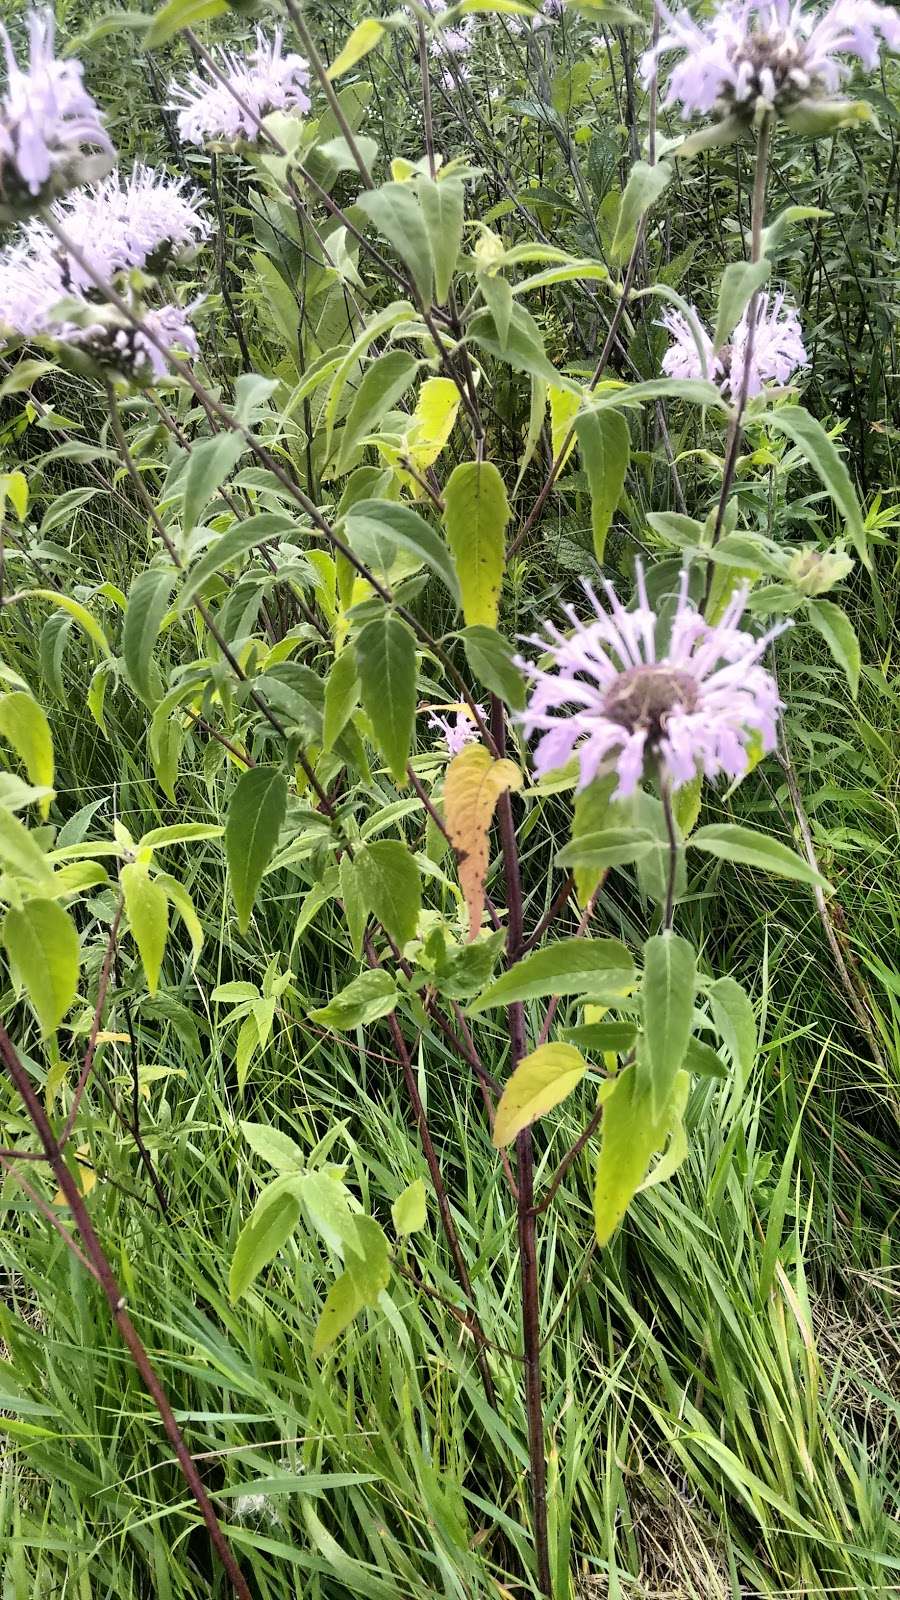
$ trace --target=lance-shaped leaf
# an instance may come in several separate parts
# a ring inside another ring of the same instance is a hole
[[[848,534],[861,561],[871,571],[871,558],[868,547],[867,535],[858,499],[846,464],[820,422],[800,406],[786,404],[765,415],[766,424],[784,433],[801,451],[820,478],[844,519]]]
[[[510,1143],[539,1117],[563,1101],[577,1085],[588,1070],[588,1065],[578,1049],[567,1043],[555,1042],[542,1045],[521,1060],[506,1085],[497,1106],[495,1122],[492,1136],[494,1145],[499,1149]]]
[[[152,567],[138,575],[131,586],[122,634],[122,651],[128,674],[135,689],[145,703],[153,704],[153,652],[174,586],[176,575],[171,568]]]
[[[56,1029],[75,999],[80,961],[80,947],[77,933],[69,914],[52,900],[30,899],[20,909],[10,908],[2,926],[2,938],[14,976],[26,991],[44,1034],[50,1034]]]
[[[244,931],[248,925],[256,893],[264,871],[275,849],[287,805],[287,781],[283,773],[273,767],[257,766],[242,774],[231,797],[225,831],[225,848],[239,928]]]
[[[380,42],[386,31],[384,24],[374,17],[367,17],[352,29],[339,53],[328,70],[327,77],[332,81],[353,67]]]
[[[370,1023],[390,1013],[396,1005],[397,993],[393,979],[381,967],[361,973],[325,1006],[309,1012],[310,1020],[323,1026],[343,1031]]]
[[[634,963],[625,945],[613,938],[595,939],[572,937],[533,951],[500,976],[468,1009],[473,1013],[523,1000],[572,994],[584,995],[594,1001],[612,1003],[628,994],[634,981]]]
[[[631,1200],[642,1184],[653,1156],[664,1147],[669,1131],[669,1118],[654,1116],[650,1083],[640,1078],[635,1067],[631,1066],[622,1071],[605,1089],[600,1148],[595,1181],[594,1204],[595,1231],[599,1245],[605,1245],[621,1221]]]
[[[365,626],[356,640],[356,654],[360,679],[362,704],[370,720],[376,741],[392,775],[399,784],[405,782],[415,715],[416,695],[416,662],[415,639],[407,624],[388,609]]]
[[[497,621],[504,562],[504,537],[510,511],[503,479],[495,465],[489,462],[466,462],[455,467],[445,489],[445,527],[459,582],[466,625],[495,627]]]
[[[829,892],[832,888],[824,877],[793,851],[779,841],[762,832],[735,824],[713,824],[700,829],[687,840],[689,846],[734,863],[760,868],[776,875],[802,882]]]
[[[0,696],[0,733],[13,747],[25,766],[30,782],[36,786],[50,791],[54,776],[54,757],[52,737],[48,720],[40,704],[27,692],[15,690]],[[48,816],[51,795],[47,793],[40,803],[42,817]]]
[[[279,1253],[294,1230],[300,1218],[300,1204],[290,1182],[280,1178],[263,1190],[250,1217],[242,1229],[237,1241],[229,1272],[229,1296],[235,1303],[248,1290],[259,1274]]]
[[[150,877],[146,864],[137,862],[125,865],[121,870],[120,878],[129,925],[140,955],[150,995],[155,994],[168,934],[168,898],[164,889]]]
[[[673,167],[664,161],[652,166],[642,161],[637,161],[632,168],[621,200],[615,233],[610,252],[612,259],[618,264],[624,263],[634,246],[639,225],[647,212],[665,190],[673,174]]]
[[[687,1050],[693,1019],[696,961],[694,949],[688,941],[668,930],[648,939],[644,947],[644,968],[641,991],[644,1031],[639,1048],[639,1069],[649,1078],[653,1116],[659,1118],[668,1104],[676,1075],[682,1065]]]
[[[407,845],[398,841],[377,841],[362,848],[354,858],[357,886],[364,903],[401,948],[415,936],[422,900],[421,876],[417,862]]]
[[[597,562],[603,564],[606,537],[623,488],[630,456],[630,437],[627,422],[620,412],[612,410],[583,412],[575,421],[575,429],[591,495],[593,545]]]
[[[436,298],[442,303],[447,298],[462,244],[464,220],[464,184],[459,178],[446,178],[439,182],[422,175],[418,179],[418,195],[430,243],[434,265]]]
[[[434,268],[430,238],[420,204],[410,185],[398,182],[389,182],[376,189],[365,191],[357,197],[356,204],[373,223],[377,230],[395,248],[409,271],[425,309],[432,304]]]
[[[458,854],[460,883],[467,904],[469,919],[469,940],[473,940],[479,932],[484,904],[484,885],[488,862],[489,830],[495,806],[501,794],[522,787],[522,774],[510,760],[495,760],[481,744],[473,743],[464,748],[450,763],[445,777],[444,798],[445,821],[451,841]]]

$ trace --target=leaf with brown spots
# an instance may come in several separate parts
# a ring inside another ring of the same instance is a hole
[[[488,839],[490,824],[497,801],[503,792],[520,788],[523,780],[521,771],[510,760],[495,760],[481,744],[469,744],[453,759],[447,771],[444,789],[445,819],[448,833],[458,855],[460,884],[465,897],[469,916],[469,940],[475,939],[480,928],[484,904],[484,885],[488,862]]]

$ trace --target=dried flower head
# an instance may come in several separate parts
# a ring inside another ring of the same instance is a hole
[[[521,720],[527,737],[541,731],[533,762],[540,777],[578,756],[580,789],[608,770],[618,773],[617,799],[632,795],[647,767],[654,764],[674,790],[698,775],[742,777],[748,768],[751,740],[767,752],[774,747],[780,703],[775,679],[759,662],[781,625],[758,639],[738,626],[746,604],[747,590],[736,592],[717,626],[707,623],[689,599],[685,571],[665,647],[657,652],[662,633],[660,618],[649,606],[643,572],[637,569],[638,604],[626,612],[610,584],[604,583],[609,609],[605,611],[589,584],[584,585],[595,616],[584,623],[571,606],[565,609],[573,630],[568,636],[548,622],[546,641],[537,635],[532,642],[550,655],[549,669],[522,658],[519,663],[533,682],[531,697]]]
[[[258,27],[255,47],[246,58],[229,49],[218,49],[216,64],[224,81],[207,72],[191,71],[185,85],[172,85],[180,137],[188,143],[202,145],[209,140],[256,140],[259,133],[258,122],[274,110],[306,112],[310,109],[308,62],[297,53],[283,53],[283,29],[276,28],[270,41]]]
[[[707,379],[718,384],[722,393],[736,400],[742,392],[750,326],[748,307],[726,345],[716,352],[711,338],[695,311],[693,324],[678,310],[668,307],[659,321],[674,341],[662,357],[662,368],[668,377],[682,379]],[[747,377],[746,398],[752,398],[760,393],[767,382],[787,384],[798,369],[808,363],[798,314],[780,292],[759,295],[756,306],[754,334]]]
[[[682,55],[671,69],[663,105],[681,104],[683,118],[705,114],[753,113],[759,103],[788,113],[800,103],[837,93],[852,71],[842,56],[856,56],[870,72],[877,66],[882,40],[889,50],[900,50],[900,15],[894,8],[877,4],[875,0],[837,0],[821,15],[793,0],[725,0],[708,19],[698,23],[684,10],[673,14],[662,0],[657,0],[664,28],[657,44],[642,57],[642,76],[648,85],[663,58],[677,51]]]
[[[113,147],[102,125],[100,111],[83,85],[83,67],[77,60],[57,61],[53,52],[55,24],[52,10],[31,12],[28,22],[30,57],[27,71],[18,66],[6,28],[0,23],[0,32],[6,63],[6,84],[0,103],[0,202],[14,209],[31,209],[34,203],[66,190],[97,171],[97,161],[87,164],[84,153],[89,147],[113,157]]]

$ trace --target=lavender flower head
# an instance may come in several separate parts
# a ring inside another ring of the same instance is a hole
[[[801,102],[837,92],[852,70],[839,56],[856,56],[869,72],[877,66],[882,41],[892,51],[900,50],[900,12],[871,0],[835,0],[823,15],[805,8],[799,0],[724,0],[710,18],[698,24],[685,9],[673,14],[663,0],[657,1],[664,28],[656,46],[645,53],[640,67],[647,86],[666,55],[683,52],[670,71],[663,107],[680,104],[683,118],[716,112],[753,114],[758,103],[789,113]]]
[[[232,142],[242,138],[253,141],[259,136],[258,122],[274,110],[307,112],[310,108],[308,63],[300,54],[283,52],[283,30],[278,26],[269,41],[261,29],[256,30],[256,46],[246,58],[220,47],[216,64],[226,82],[194,70],[189,75],[185,85],[172,85],[172,94],[179,103],[171,107],[177,114],[179,134],[185,142],[201,145],[213,138]]]
[[[93,147],[112,157],[114,152],[95,102],[83,86],[83,67],[78,61],[56,61],[53,51],[55,25],[52,10],[30,13],[28,24],[30,59],[27,71],[18,66],[6,28],[0,23],[0,33],[6,64],[6,85],[0,103],[0,192],[5,200],[21,204],[61,192],[86,176],[83,149]]]
[[[479,736],[468,709],[459,708],[452,723],[448,717],[437,715],[428,717],[428,725],[443,736],[448,755],[452,758],[468,745],[476,741]],[[484,715],[483,708],[478,706],[479,713]]]
[[[632,795],[648,766],[654,765],[674,790],[692,781],[699,772],[712,779],[722,774],[738,779],[747,772],[751,740],[766,752],[775,746],[780,699],[774,678],[759,662],[781,625],[758,639],[738,627],[747,599],[746,588],[736,592],[717,626],[708,624],[687,597],[687,575],[684,571],[666,652],[657,656],[658,616],[649,606],[643,572],[637,568],[638,604],[626,612],[610,584],[604,583],[609,609],[604,611],[589,583],[584,585],[595,617],[584,623],[570,606],[565,609],[573,630],[568,637],[551,623],[545,624],[549,642],[536,635],[532,642],[552,657],[549,670],[523,659],[519,663],[534,682],[530,700],[520,719],[527,737],[541,731],[533,762],[539,778],[579,757],[579,790],[610,770],[618,773],[616,800]]]
[[[673,342],[663,356],[662,367],[667,376],[678,379],[706,379],[717,383],[722,393],[736,400],[742,393],[750,323],[749,306],[731,336],[731,341],[717,352],[706,329],[695,314],[696,326],[692,327],[682,312],[668,307],[658,323],[671,335]],[[747,377],[746,398],[754,398],[770,380],[784,386],[807,360],[799,317],[795,309],[786,303],[784,293],[760,294],[756,307],[754,335]]]
[[[102,182],[76,192],[54,206],[53,213],[68,238],[88,260],[95,274],[106,280],[129,268],[157,269],[203,242],[210,234],[210,225],[200,209],[200,194],[183,178],[174,179],[140,164],[125,178],[117,169]],[[92,281],[75,259],[66,257],[65,272],[68,280],[77,287],[94,288]],[[60,249],[48,232],[49,249]]]

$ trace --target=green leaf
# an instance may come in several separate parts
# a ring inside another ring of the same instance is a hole
[[[765,420],[768,425],[786,434],[801,451],[822,481],[845,521],[847,532],[860,559],[870,572],[872,567],[861,509],[845,462],[820,423],[800,406],[785,405],[765,414]]]
[[[728,1077],[727,1067],[717,1052],[710,1045],[695,1037],[691,1037],[688,1042],[684,1065],[686,1071],[696,1075],[722,1080]]]
[[[629,1066],[616,1077],[604,1102],[600,1148],[595,1181],[594,1212],[596,1238],[601,1247],[607,1243],[622,1219],[629,1204],[645,1178],[652,1158],[665,1144],[669,1129],[667,1118],[654,1118],[649,1083],[640,1079],[634,1066]]]
[[[647,939],[644,948],[644,968],[641,986],[642,1011],[644,1032],[639,1049],[639,1071],[649,1078],[654,1119],[659,1119],[669,1104],[676,1076],[683,1064],[692,1028],[696,974],[696,959],[694,949],[688,941],[668,930]]]
[[[664,161],[652,166],[642,161],[637,161],[632,168],[621,200],[615,232],[610,251],[611,259],[620,264],[626,261],[634,246],[639,225],[648,211],[660,197],[673,176],[673,168]]]
[[[656,847],[653,835],[642,830],[629,828],[610,828],[598,832],[582,835],[575,839],[556,856],[556,864],[562,867],[571,867],[603,869],[639,860]]]
[[[429,237],[421,206],[409,184],[389,182],[376,189],[364,191],[356,198],[356,204],[397,252],[410,272],[422,303],[427,310],[432,303],[434,267]]]
[[[762,230],[761,247],[763,255],[769,255],[776,249],[791,226],[795,223],[825,219],[831,216],[830,212],[814,206],[790,205],[777,215],[771,224]]]
[[[758,1040],[755,1012],[749,996],[734,978],[728,976],[714,981],[709,987],[709,998],[715,1027],[734,1064],[735,1072],[734,1098],[738,1099],[742,1094],[755,1060]]]
[[[9,741],[24,764],[29,780],[33,785],[52,789],[54,774],[54,752],[49,722],[40,704],[28,693],[16,690],[0,696],[0,734]],[[46,817],[49,810],[49,797],[41,801],[41,815]]]
[[[276,847],[287,804],[287,779],[280,770],[268,766],[258,766],[242,773],[230,800],[225,830],[225,848],[239,929],[246,931],[260,881]]]
[[[390,1013],[395,1007],[397,1000],[396,986],[388,973],[379,967],[362,973],[329,1001],[327,1005],[309,1012],[310,1020],[325,1027],[344,1031],[368,1024]]]
[[[254,1152],[280,1173],[302,1172],[304,1167],[303,1152],[293,1139],[268,1125],[242,1120],[239,1124],[242,1133]]]
[[[352,713],[359,703],[360,690],[358,667],[354,649],[348,643],[335,658],[325,684],[322,746],[325,752],[330,751],[343,731]]]
[[[58,591],[38,588],[18,591],[14,598],[18,601],[34,598],[44,600],[71,616],[105,657],[109,658],[111,653],[109,645],[103,630],[86,608],[71,597]]]
[[[602,833],[618,826],[623,819],[623,808],[611,799],[618,782],[615,772],[595,780],[576,794],[573,811],[571,848],[577,847],[586,836]],[[576,892],[580,905],[585,906],[602,881],[606,868],[602,866],[574,866],[573,873]]]
[[[169,901],[181,919],[190,938],[192,949],[192,961],[195,966],[204,944],[204,935],[202,926],[189,891],[181,882],[168,873],[158,872],[154,881],[165,893]]]
[[[0,809],[0,862],[11,875],[22,877],[52,896],[54,889],[53,874],[42,850],[23,823],[4,809]]]
[[[740,321],[754,294],[767,281],[771,268],[767,260],[730,263],[724,268],[720,288],[713,350],[721,350]]]
[[[687,840],[688,845],[725,860],[762,869],[771,873],[811,885],[830,892],[831,888],[826,879],[787,846],[765,834],[737,824],[713,824],[700,829]]]
[[[348,513],[346,519],[347,539],[354,551],[366,559],[362,541],[366,539],[386,540],[389,545],[405,549],[427,565],[441,579],[457,607],[460,603],[460,592],[455,569],[441,537],[422,516],[410,507],[389,501],[366,499],[357,502]]]
[[[190,532],[201,520],[206,506],[228,476],[247,447],[245,439],[238,431],[227,431],[193,444],[181,480],[183,500],[182,505],[182,524],[185,532]]]
[[[416,653],[414,636],[408,626],[391,611],[385,610],[383,614],[365,626],[356,640],[356,652],[360,678],[362,703],[371,723],[376,742],[396,783],[405,783],[414,724],[416,701]]]
[[[292,1234],[300,1218],[300,1207],[295,1194],[282,1183],[273,1198],[264,1190],[238,1237],[229,1272],[229,1295],[232,1303],[237,1302],[247,1291],[264,1268],[272,1262]]]
[[[422,887],[419,867],[408,846],[398,841],[378,841],[364,847],[355,857],[356,879],[364,901],[401,949],[416,933],[422,900]]]
[[[139,574],[132,584],[129,594],[122,635],[122,652],[131,683],[142,700],[151,707],[154,701],[152,674],[153,652],[175,583],[176,575],[172,568],[152,567]]]
[[[503,479],[493,462],[462,462],[453,471],[445,489],[445,527],[459,582],[466,625],[496,627],[504,562],[504,537],[510,511]]]
[[[635,1024],[603,1021],[598,1023],[578,1025],[564,1030],[565,1039],[583,1049],[595,1050],[604,1054],[611,1053],[619,1054],[627,1050],[633,1045],[638,1033]]]
[[[604,560],[606,537],[623,489],[630,456],[630,436],[627,422],[620,412],[612,410],[584,412],[575,419],[575,430],[591,494],[593,543],[596,560],[601,564]]]
[[[179,607],[182,612],[186,610],[210,578],[264,542],[297,533],[297,525],[294,518],[279,512],[263,512],[236,522],[221,535],[217,535],[191,568],[185,579],[179,598]]]
[[[355,1215],[352,1220],[352,1230],[345,1242],[345,1260],[365,1304],[374,1305],[388,1281],[390,1268],[390,1254],[387,1238],[382,1228],[374,1219],[364,1215]]]
[[[419,368],[419,361],[407,351],[394,349],[383,353],[367,368],[356,392],[341,434],[335,471],[341,473],[348,471],[356,448],[365,437],[374,431],[387,413],[412,385]]]
[[[2,937],[16,981],[23,986],[33,1007],[44,1036],[53,1033],[70,1008],[76,996],[80,962],[80,949],[78,935],[69,914],[52,900],[29,899],[21,909],[12,908],[8,911],[2,927]]]
[[[806,613],[808,620],[824,639],[835,662],[845,673],[853,699],[857,698],[861,666],[861,651],[858,637],[852,623],[844,610],[835,603],[822,599],[812,599],[807,602]]]
[[[369,910],[368,902],[362,890],[357,869],[356,857],[352,859],[345,853],[342,857],[339,865],[340,891],[346,921],[351,940],[351,947],[357,960],[361,956]]]
[[[182,29],[195,26],[199,23],[221,14],[227,10],[226,0],[167,0],[151,21],[144,41],[146,48],[152,48],[166,42]]]
[[[425,1185],[421,1179],[416,1179],[405,1189],[391,1207],[391,1213],[395,1231],[401,1238],[421,1229],[426,1225],[427,1214]]]
[[[547,357],[541,332],[535,320],[524,307],[517,303],[513,305],[509,327],[505,332],[497,329],[492,312],[487,308],[475,313],[468,326],[469,336],[490,353],[505,361],[513,370],[520,371],[559,387],[577,388],[557,370]]]
[[[330,1347],[364,1307],[365,1301],[350,1271],[345,1269],[331,1286],[326,1297],[315,1331],[312,1347],[313,1357],[321,1355]]]
[[[492,1138],[495,1147],[500,1148],[512,1142],[522,1131],[568,1096],[587,1072],[589,1066],[578,1049],[571,1044],[557,1042],[541,1045],[521,1060],[505,1086],[497,1106]]]
[[[418,180],[418,195],[430,243],[434,266],[436,299],[442,303],[447,299],[461,248],[463,236],[465,189],[461,179],[447,177],[438,182],[422,174]]]
[[[483,686],[501,699],[514,710],[524,710],[526,699],[526,688],[521,672],[515,664],[516,652],[511,643],[493,627],[476,625],[462,630],[461,636],[468,664],[473,674]]]
[[[358,63],[367,54],[380,43],[386,31],[384,24],[374,17],[367,17],[353,28],[339,53],[328,70],[327,77],[333,81]]]
[[[164,889],[151,878],[146,863],[129,863],[122,867],[120,877],[129,924],[140,955],[150,995],[155,995],[168,933],[168,899]]]
[[[595,939],[572,937],[532,952],[500,976],[468,1009],[472,1014],[517,1001],[571,994],[583,995],[592,1000],[611,1002],[627,993],[634,979],[634,964],[626,946],[616,939],[606,938]]]
[[[171,824],[170,825],[154,829],[143,835],[138,842],[140,848],[156,849],[176,844],[220,838],[225,830],[220,825],[196,823]]]
[[[667,897],[671,863],[671,849],[662,802],[655,796],[639,789],[628,806],[636,826],[652,835],[655,840],[655,848],[637,861],[637,877],[641,892],[659,905],[664,905]],[[675,880],[675,900],[682,899],[686,890],[686,875],[683,844],[676,820],[676,834],[678,841]]]

